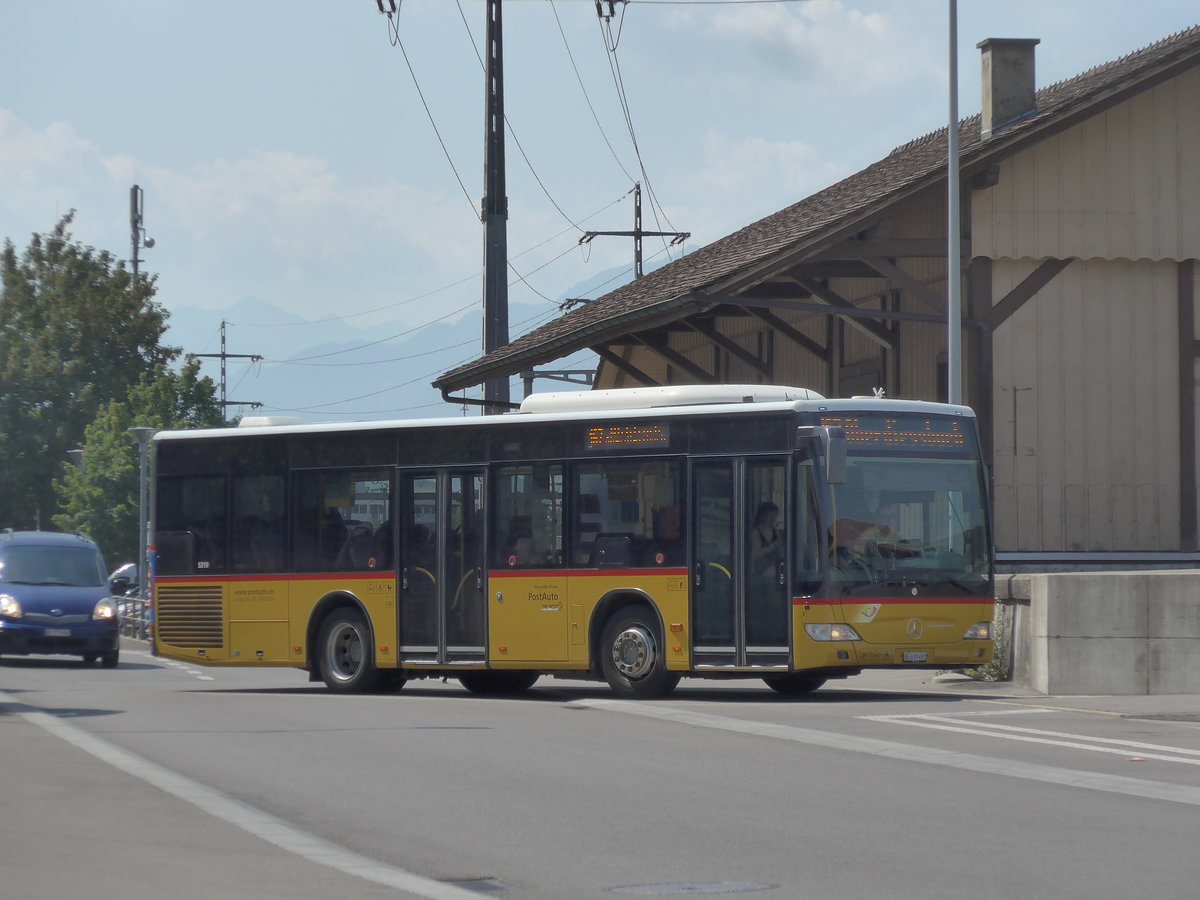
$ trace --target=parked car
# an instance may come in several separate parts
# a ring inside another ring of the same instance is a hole
[[[140,592],[140,583],[137,563],[129,562],[120,566],[109,574],[108,579],[112,595],[117,597],[130,596],[138,596]]]
[[[112,598],[103,560],[97,545],[84,535],[49,532],[17,532],[7,529],[0,531],[0,655],[65,654],[80,656],[86,664],[99,659],[104,667],[117,667],[119,658],[119,622],[117,602]]]
[[[121,634],[140,639],[148,639],[150,612],[150,606],[143,597],[140,583],[138,564],[130,562],[122,565],[109,574],[108,579],[110,592],[117,602]]]

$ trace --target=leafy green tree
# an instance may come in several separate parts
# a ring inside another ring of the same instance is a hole
[[[18,528],[47,527],[56,506],[52,484],[68,452],[82,443],[86,426],[113,400],[124,400],[129,388],[179,355],[180,349],[161,345],[168,313],[154,301],[155,277],[136,278],[112,254],[78,244],[69,233],[73,211],[62,218],[50,234],[33,236],[27,249],[19,256],[10,240],[5,239],[0,268],[0,525]]]
[[[146,375],[130,390],[127,401],[111,401],[86,428],[80,467],[66,461],[60,464],[61,478],[54,484],[62,511],[52,519],[60,529],[83,531],[98,543],[110,565],[137,559],[139,463],[139,447],[129,429],[138,425],[164,429],[215,427],[225,424],[212,379],[199,376],[199,361],[191,360],[178,373],[159,367],[153,375]]]

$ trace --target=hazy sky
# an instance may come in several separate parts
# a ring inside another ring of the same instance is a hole
[[[173,339],[192,352],[212,352],[221,313],[250,297],[314,324],[297,329],[308,344],[319,345],[339,315],[366,340],[478,313],[480,302],[483,103],[483,0],[406,0],[390,26],[373,0],[206,0],[200,4],[150,0],[3,0],[0,13],[0,233],[21,248],[74,208],[76,238],[123,258],[130,256],[129,189],[136,182],[145,190],[145,225],[156,246],[142,252],[143,270],[158,273],[158,300],[171,310],[212,309],[212,322]],[[644,228],[692,233],[685,247],[692,250],[846,176],[948,121],[948,0],[799,0],[795,2],[629,2],[604,27],[591,0],[505,0],[504,10],[512,336],[557,315],[557,302],[582,282],[633,263],[630,239],[603,236],[580,248],[580,230],[629,230],[634,180],[648,183]],[[1200,22],[1195,0],[958,0],[960,118],[979,112],[978,42],[987,37],[1037,37],[1037,86],[1062,80]],[[646,257],[665,258],[663,244],[646,240]],[[471,346],[457,349],[452,363],[479,355]]]

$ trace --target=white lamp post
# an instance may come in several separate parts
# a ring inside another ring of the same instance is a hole
[[[144,610],[147,604],[151,602],[148,551],[149,544],[148,539],[148,454],[149,442],[158,429],[142,426],[127,429],[133,434],[139,445],[139,487],[138,572],[139,586]]]

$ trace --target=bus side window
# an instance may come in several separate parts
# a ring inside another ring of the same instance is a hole
[[[574,497],[571,536],[571,565],[583,567],[627,566],[648,567],[684,565],[685,551],[680,524],[682,487],[681,467],[677,461],[658,459],[641,460],[601,460],[579,464],[574,470],[573,489]]]
[[[157,571],[163,575],[225,574],[225,477],[217,475],[194,476],[164,476],[159,478],[156,523],[156,557]]]
[[[814,595],[821,589],[822,576],[818,545],[819,532],[816,503],[816,483],[813,464],[806,460],[799,467],[797,472],[796,533],[793,546],[796,557],[795,590],[803,595]]]
[[[501,467],[498,471],[494,520],[499,540],[495,547],[494,564],[499,568],[546,568],[562,566],[563,496],[563,467],[559,464],[520,464]]]

